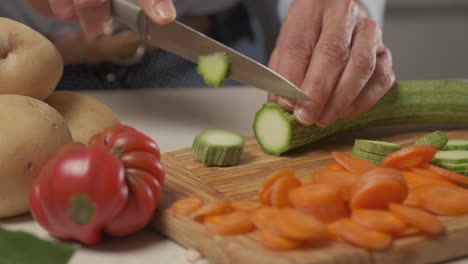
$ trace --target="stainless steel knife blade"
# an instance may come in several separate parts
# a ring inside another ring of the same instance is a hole
[[[147,18],[139,4],[134,0],[112,0],[112,10],[113,16],[119,18],[135,30],[139,32],[144,40],[150,45],[157,47],[186,59],[197,64],[198,57],[220,51],[224,52],[231,58],[231,69],[230,78],[250,86],[278,95],[295,99],[304,100],[310,99],[296,86],[289,81],[267,67],[256,61],[248,57],[177,21],[171,23],[166,25],[160,25],[153,22]]]

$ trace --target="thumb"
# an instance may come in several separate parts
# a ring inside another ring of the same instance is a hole
[[[167,24],[175,20],[176,16],[176,10],[173,4],[173,0],[139,0],[140,4],[144,10],[147,15],[156,23],[161,24]]]

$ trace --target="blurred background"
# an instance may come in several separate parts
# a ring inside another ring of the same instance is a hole
[[[397,79],[439,79],[468,78],[468,0],[387,0],[387,4],[384,28],[384,35],[385,41],[392,51]]]

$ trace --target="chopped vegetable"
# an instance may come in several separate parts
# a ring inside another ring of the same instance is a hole
[[[301,240],[303,241],[312,239],[321,238],[325,236],[325,225],[314,217],[310,215],[294,209],[290,208],[283,208],[276,216],[271,219],[271,223],[268,228],[272,228],[275,232],[284,237],[295,240]]]
[[[361,174],[373,169],[378,168],[379,166],[373,163],[363,159],[350,156],[346,154],[339,152],[332,152],[331,154],[335,161],[348,170],[352,172],[357,174]]]
[[[291,169],[283,169],[276,172],[269,176],[269,177],[261,186],[259,192],[259,200],[265,204],[270,205],[271,203],[271,199],[272,187],[275,182],[279,179],[285,177],[295,177],[295,172]]]
[[[403,148],[403,146],[399,144],[382,141],[371,140],[357,139],[356,139],[352,150],[356,149],[364,151],[368,153],[370,153],[378,155],[385,156],[393,152],[402,148]]]
[[[232,209],[231,202],[229,201],[219,200],[221,201],[217,201],[206,204],[202,206],[193,212],[192,216],[195,220],[200,221],[204,219],[205,217],[214,215],[223,214],[232,211]]]
[[[288,250],[298,248],[304,243],[303,241],[293,240],[282,236],[267,228],[264,228],[259,230],[260,240],[263,245],[268,248],[276,250]]]
[[[260,208],[256,210],[252,213],[251,218],[254,224],[257,228],[266,228],[269,224],[271,221],[271,219],[280,213],[280,209],[276,207],[265,206]]]
[[[232,208],[236,210],[244,211],[248,212],[252,212],[258,209],[263,206],[263,204],[259,202],[255,201],[245,200],[238,200],[236,201],[232,201],[231,204]]]
[[[415,142],[416,145],[433,145],[436,149],[440,149],[444,147],[448,140],[448,139],[447,135],[443,132],[437,130],[427,135],[426,135]]]
[[[389,210],[398,217],[405,221],[408,225],[413,226],[423,231],[428,234],[432,235],[436,235],[441,233],[444,229],[442,224],[439,219],[435,216],[421,209],[411,207],[396,203],[389,204]]]
[[[198,60],[197,71],[203,78],[205,83],[212,86],[219,87],[223,85],[225,81],[230,75],[231,62],[230,58],[226,53],[222,52],[217,52],[212,54],[203,56],[199,56]]]
[[[460,185],[468,186],[468,177],[466,177],[462,175],[443,168],[434,165],[428,164],[423,164],[422,167],[429,170],[434,172],[443,177],[447,180],[451,182],[453,182]]]
[[[419,203],[424,209],[437,215],[448,216],[454,216],[468,214],[468,203],[466,202],[468,199],[468,191],[459,187],[452,185],[446,185],[434,184],[432,185],[426,185],[417,187],[413,191],[418,198],[419,199]]]
[[[249,232],[253,230],[254,226],[252,222],[248,213],[243,211],[235,211],[224,214],[207,216],[204,221],[205,226],[209,232],[214,234],[231,235],[241,234]]]
[[[285,207],[290,206],[290,204],[288,195],[291,190],[301,185],[300,181],[295,177],[293,176],[286,176],[278,179],[274,183],[271,188],[271,205],[275,206],[276,207]]]
[[[194,211],[198,209],[203,205],[203,201],[201,198],[197,197],[189,197],[178,200],[174,203],[169,210],[172,214],[177,215],[182,215],[186,216],[191,215]]]
[[[417,167],[422,164],[426,164],[430,162],[433,158],[437,150],[431,145],[412,145],[414,146],[409,146],[402,149],[394,152],[385,157],[382,161],[381,165],[385,167],[400,169],[404,170],[410,168]]]
[[[385,156],[377,154],[366,152],[366,151],[355,148],[354,147],[351,153],[351,156],[362,159],[367,160],[375,164],[380,165],[382,160],[386,157]]]
[[[209,166],[233,166],[238,164],[242,153],[245,141],[244,137],[237,133],[230,131],[219,129],[210,129],[202,132],[195,137],[192,148],[193,153],[198,160]]]
[[[440,184],[441,185],[451,185],[453,184],[444,179],[434,178],[409,171],[402,171],[402,173],[406,181],[407,185],[409,188],[413,188],[424,185]]]
[[[336,186],[340,189],[340,193],[342,198],[347,201],[351,199],[351,193],[353,186],[358,179],[359,175],[345,170],[322,170],[317,172],[316,172],[311,175],[312,183],[318,183],[331,184]]]
[[[442,149],[443,150],[468,150],[468,140],[466,139],[449,139]]]
[[[351,218],[360,225],[373,230],[391,234],[401,233],[406,226],[404,222],[391,213],[385,210],[360,209],[356,209],[352,211]]]
[[[333,163],[328,163],[325,165],[325,169],[330,170],[347,170],[337,162],[331,162]]]

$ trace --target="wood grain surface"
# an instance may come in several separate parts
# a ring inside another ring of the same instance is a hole
[[[247,139],[240,165],[222,168],[205,166],[193,158],[190,148],[163,154],[163,163],[166,169],[166,180],[161,204],[151,226],[184,247],[197,249],[213,263],[271,264],[278,263],[342,264],[365,263],[400,263],[404,264],[421,263],[434,263],[468,255],[468,216],[446,218],[442,219],[446,228],[446,233],[434,238],[414,237],[395,240],[391,248],[381,251],[369,251],[343,244],[335,244],[315,249],[304,249],[281,252],[269,250],[259,244],[254,234],[231,236],[214,236],[207,233],[203,226],[186,217],[177,217],[168,213],[167,208],[177,199],[189,196],[198,196],[208,201],[219,199],[243,199],[255,195],[261,183],[275,170],[286,167],[294,168],[300,178],[322,169],[324,165],[332,160],[331,151],[350,152],[355,139],[360,138],[380,140],[404,144],[411,144],[420,137],[436,129],[446,132],[451,139],[468,139],[468,124],[464,126],[404,126],[380,127],[334,136],[308,146],[280,157],[263,154],[254,138]]]

